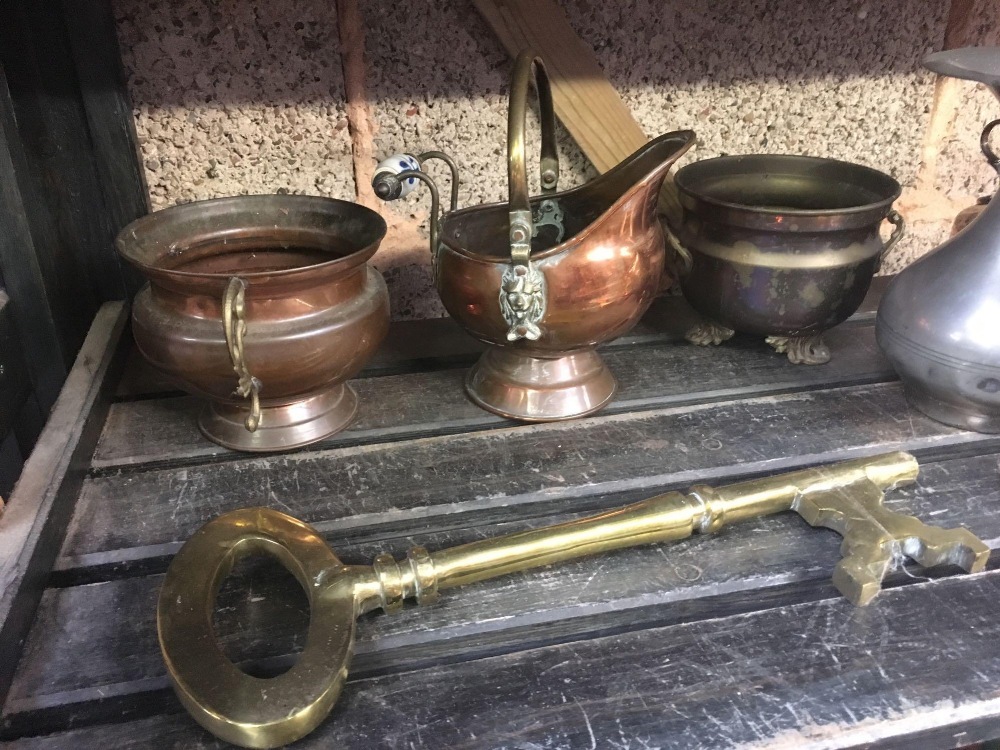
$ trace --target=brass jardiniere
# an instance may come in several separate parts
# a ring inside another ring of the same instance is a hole
[[[861,165],[831,159],[794,155],[751,155],[722,157],[698,161],[679,170],[675,179],[683,212],[672,243],[682,260],[681,284],[685,298],[706,320],[686,335],[695,344],[718,344],[739,332],[764,336],[769,344],[797,364],[822,364],[831,356],[821,337],[823,332],[845,320],[858,309],[882,260],[903,235],[904,219],[891,207],[900,194],[900,184],[887,174]],[[887,242],[880,237],[880,227],[887,218],[896,228]]]

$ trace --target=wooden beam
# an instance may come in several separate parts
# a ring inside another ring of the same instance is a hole
[[[550,76],[556,115],[598,171],[605,172],[630,155],[649,140],[603,72],[592,48],[577,35],[564,12],[554,0],[474,0],[477,9],[512,56],[527,47],[542,55]],[[668,180],[661,195],[661,209],[670,216],[678,210],[675,187]]]

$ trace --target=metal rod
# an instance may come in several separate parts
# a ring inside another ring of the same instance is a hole
[[[439,206],[440,202],[439,197],[439,192],[433,178],[424,172],[417,170],[405,170],[394,176],[401,182],[411,177],[418,179],[428,186],[431,196],[430,237],[430,245],[432,256],[436,256],[438,247],[440,212]]]
[[[446,163],[450,170],[451,174],[450,207],[450,211],[457,211],[459,186],[459,175],[457,165],[453,159],[444,152],[432,150],[423,153],[417,156],[417,160],[422,164],[426,161],[432,159],[437,159]]]

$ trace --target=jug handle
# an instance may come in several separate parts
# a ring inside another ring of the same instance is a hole
[[[251,374],[245,360],[244,338],[246,331],[245,306],[245,296],[246,282],[238,277],[232,277],[229,281],[223,297],[222,311],[224,331],[228,349],[233,367],[240,380],[234,394],[251,400],[251,412],[245,421],[245,427],[250,432],[255,432],[260,424],[261,412],[259,393],[262,388],[262,382]]]

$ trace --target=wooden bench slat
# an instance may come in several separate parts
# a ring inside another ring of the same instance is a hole
[[[860,322],[836,328],[828,337],[835,358],[823,367],[796,366],[758,341],[733,341],[718,349],[686,345],[633,346],[607,352],[604,357],[620,383],[615,399],[602,413],[609,414],[737,397],[894,380],[896,375],[877,347],[871,322]],[[466,398],[463,388],[465,371],[453,369],[376,378],[361,378],[352,383],[360,398],[359,417],[349,429],[310,448],[316,449],[509,426],[513,423],[478,408]],[[150,464],[186,463],[235,457],[239,455],[205,439],[195,424],[204,403],[189,396],[113,403],[91,467],[99,471]]]
[[[321,528],[366,533],[373,527],[420,530],[507,520],[526,513],[537,515],[554,505],[565,511],[590,507],[607,495],[640,496],[709,477],[718,484],[735,475],[780,471],[804,465],[905,448],[926,454],[985,451],[1000,443],[1000,436],[964,432],[940,424],[908,408],[898,382],[601,417],[386,444],[229,461],[221,464],[89,478],[83,487],[58,566],[61,570],[171,553],[203,523],[230,509],[264,504],[286,511]]]
[[[578,639],[611,630],[717,617],[774,604],[835,595],[828,580],[839,556],[840,537],[831,532],[813,530],[792,513],[746,522],[715,536],[697,537],[675,544],[639,548],[497,579],[448,593],[437,606],[409,609],[398,615],[369,617],[360,622],[357,655],[352,671],[356,678],[388,669],[395,671],[437,661],[459,660],[480,654],[524,649],[540,643]],[[138,695],[165,690],[166,682],[153,622],[160,575],[47,591],[4,713],[18,726],[72,715],[76,722],[111,711]],[[887,504],[941,526],[966,525],[995,548],[1000,542],[1000,485],[995,480],[996,454],[926,464],[918,485],[894,491]],[[285,578],[256,574],[251,588],[242,574],[236,593],[220,599],[217,629],[224,643],[239,646],[239,654],[248,659],[296,651],[308,615]],[[378,552],[388,550],[400,557],[412,543],[423,543],[433,549],[568,518],[560,516],[358,544],[334,535],[329,540],[346,563],[368,563]],[[112,610],[128,613],[124,617],[104,618],[100,613]],[[248,636],[245,623],[257,624]]]
[[[0,698],[6,694],[23,640],[30,627],[34,612],[62,541],[85,472],[82,466],[93,449],[105,414],[106,388],[115,373],[117,343],[127,320],[123,303],[105,303],[99,310],[35,447],[27,461],[7,505],[0,514],[0,673]]]

